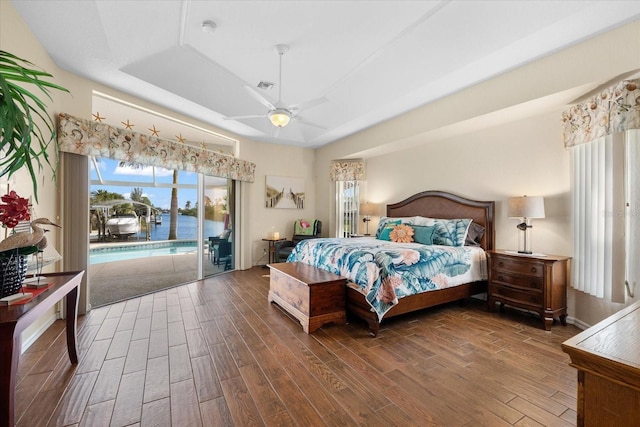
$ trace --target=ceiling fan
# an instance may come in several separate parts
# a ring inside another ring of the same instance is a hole
[[[253,98],[269,109],[266,114],[256,115],[246,115],[242,116],[226,117],[225,120],[229,120],[253,118],[268,117],[273,126],[279,129],[283,128],[289,124],[292,119],[300,123],[322,129],[326,128],[316,124],[308,122],[298,115],[301,110],[308,109],[328,101],[324,96],[298,105],[285,105],[282,101],[282,57],[289,49],[289,45],[279,44],[274,48],[279,57],[279,83],[278,87],[279,91],[278,97],[278,101],[274,104],[259,93],[249,86],[245,86],[246,89]]]

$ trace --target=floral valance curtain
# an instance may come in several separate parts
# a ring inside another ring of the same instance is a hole
[[[58,133],[57,138],[60,151],[68,152],[88,156],[102,157],[160,167],[171,170],[177,169],[248,182],[255,182],[255,164],[224,153],[215,152],[160,138],[146,135],[98,122],[78,118],[62,113],[59,117]]]
[[[331,181],[360,181],[365,180],[365,165],[364,160],[338,160],[330,162],[330,169],[329,173]]]
[[[640,79],[625,80],[605,90],[582,103],[575,105],[569,110],[563,113],[562,118],[564,130],[563,134],[564,144],[566,148],[585,143],[604,136],[632,129],[640,129]]]

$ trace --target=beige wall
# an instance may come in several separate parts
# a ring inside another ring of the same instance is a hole
[[[612,78],[640,67],[640,20],[432,103],[319,149],[316,156],[316,170],[326,170],[331,159],[362,158],[366,160],[367,177],[365,199],[377,203],[393,203],[423,190],[447,190],[476,200],[496,200],[496,241],[499,248],[514,248],[518,245],[515,221],[507,218],[505,202],[510,196],[537,195],[545,197],[547,219],[534,221],[533,250],[562,255],[572,255],[571,230],[569,153],[563,148],[561,134],[561,112],[578,96]],[[569,316],[583,326],[593,324],[623,307],[569,289]],[[325,178],[317,182],[317,198],[328,203],[318,203],[317,212],[320,219],[329,221],[335,208],[333,185]]]
[[[281,145],[259,143],[246,141],[241,142],[242,150],[241,157],[252,162],[256,163],[256,181],[251,184],[243,184],[243,216],[247,227],[242,232],[251,236],[243,255],[251,257],[251,263],[244,264],[241,268],[247,268],[257,264],[264,264],[268,261],[263,255],[263,249],[267,249],[267,242],[262,241],[272,229],[279,232],[281,237],[291,238],[293,231],[293,222],[300,218],[314,218],[316,206],[315,183],[316,179],[315,166],[315,154],[314,150]],[[266,208],[264,203],[266,182],[266,175],[304,178],[306,203],[304,209],[284,209]]]
[[[556,112],[532,117],[501,126],[434,142],[426,142],[421,146],[367,159],[367,193],[369,200],[379,203],[398,202],[418,192],[431,189],[447,191],[477,200],[492,200],[496,202],[496,239],[500,248],[517,249],[518,240],[517,221],[507,218],[506,201],[509,197],[525,195],[545,197],[547,219],[533,221],[533,251],[557,254],[566,254],[570,252],[568,203],[569,187],[569,154],[557,141],[559,137]]]

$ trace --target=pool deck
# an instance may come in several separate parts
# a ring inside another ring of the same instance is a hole
[[[91,305],[95,307],[127,299],[186,283],[196,281],[197,254],[193,253],[163,255],[88,265],[88,282],[90,286],[89,298]],[[224,266],[214,266],[205,252],[205,274],[209,275],[223,272]],[[135,245],[149,242],[143,241],[133,241],[131,242],[121,242]],[[113,245],[110,243],[102,243],[99,245]],[[98,247],[91,243],[91,248]]]

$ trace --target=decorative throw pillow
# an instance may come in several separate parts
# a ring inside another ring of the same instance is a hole
[[[419,216],[414,216],[416,217],[412,217],[412,223],[413,225],[424,226],[433,226],[435,221],[434,218],[431,218]]]
[[[413,242],[414,231],[412,227],[404,224],[401,224],[394,226],[390,233],[390,240],[394,242],[406,243]]]
[[[389,234],[393,228],[401,223],[401,220],[397,219],[399,220],[381,222],[381,225],[380,225],[376,234],[376,238],[382,240],[390,240]]]
[[[467,246],[480,246],[481,244],[482,238],[485,232],[485,227],[475,222],[471,222],[469,226],[468,232],[466,237],[465,244]]]
[[[434,219],[435,232],[433,238],[433,244],[451,246],[463,246],[465,242],[469,226],[471,222],[471,219]]]
[[[435,230],[435,226],[423,226],[415,225],[411,227],[414,229],[414,234],[413,238],[416,243],[427,245],[433,245],[433,237]]]

